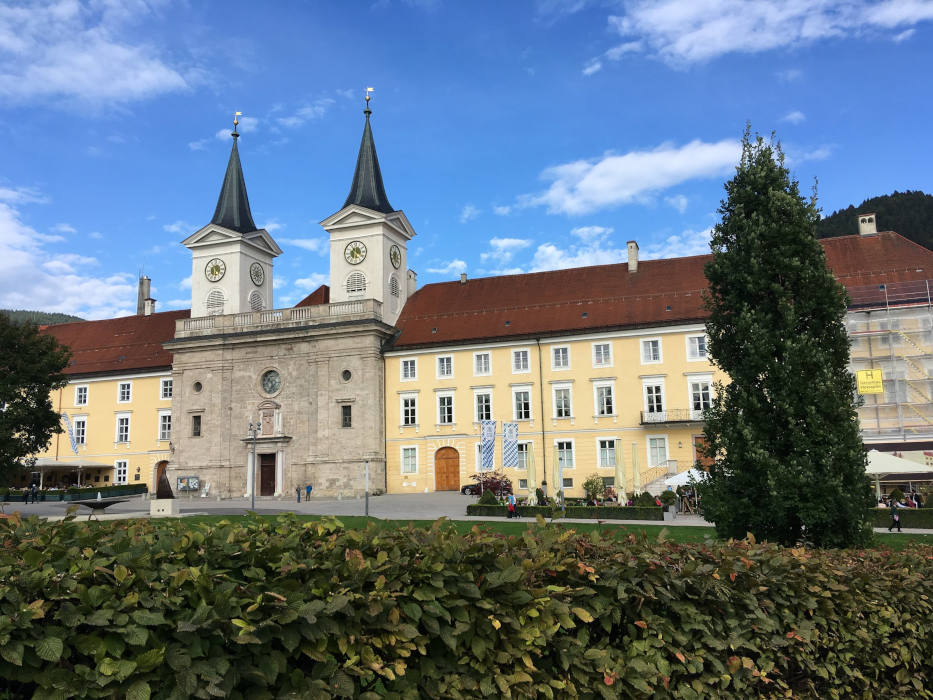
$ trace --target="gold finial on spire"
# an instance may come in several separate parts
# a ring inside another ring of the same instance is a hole
[[[372,113],[369,108],[369,103],[371,99],[370,93],[374,91],[374,88],[367,86],[365,96],[365,108],[364,113],[368,115],[368,114]]]
[[[236,139],[239,135],[237,132],[237,127],[239,123],[237,117],[242,115],[242,112],[238,111],[235,111],[233,125],[234,123],[234,130],[232,134]]]

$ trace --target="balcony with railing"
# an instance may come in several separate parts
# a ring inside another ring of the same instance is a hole
[[[684,409],[669,409],[664,411],[641,411],[641,425],[672,423],[704,422],[704,410]]]

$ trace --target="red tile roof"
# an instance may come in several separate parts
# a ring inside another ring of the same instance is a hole
[[[136,315],[104,320],[66,323],[46,327],[40,332],[53,336],[72,350],[72,359],[65,371],[65,375],[93,375],[170,368],[172,363],[172,354],[163,348],[163,343],[175,337],[175,320],[190,317],[190,309],[155,313],[149,316]]]
[[[325,304],[329,303],[329,285],[322,285],[296,304],[294,308]]]
[[[629,328],[704,321],[706,315],[702,295],[707,286],[703,268],[710,255],[639,261],[637,273],[629,273],[626,263],[459,281],[426,285],[409,298],[397,322],[400,333],[393,346],[397,349],[430,345]],[[891,231],[869,236],[847,236],[822,240],[830,268],[847,287],[933,278],[933,253]]]

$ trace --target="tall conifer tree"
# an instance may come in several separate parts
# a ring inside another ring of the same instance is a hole
[[[804,541],[820,546],[854,546],[863,544],[872,536],[867,514],[872,498],[858,426],[854,379],[848,371],[849,342],[845,327],[846,293],[827,267],[824,251],[814,234],[819,215],[814,198],[808,201],[800,195],[798,182],[790,178],[780,147],[765,142],[760,136],[752,140],[746,128],[740,162],[734,178],[725,184],[726,198],[720,205],[721,222],[714,229],[711,244],[713,255],[705,270],[709,282],[707,331],[711,358],[730,377],[726,385],[718,384],[705,429],[710,454],[716,456],[704,494],[704,511],[722,537],[744,537],[746,533],[786,544]]]

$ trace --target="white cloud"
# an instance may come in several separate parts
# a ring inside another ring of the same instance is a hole
[[[501,216],[506,216],[511,213],[512,207],[507,205],[501,206],[494,206],[493,209],[494,214]]]
[[[583,74],[588,76],[597,72],[603,68],[603,60],[607,60],[615,62],[621,60],[622,57],[630,53],[634,53],[642,50],[643,46],[642,42],[638,41],[631,41],[622,43],[611,48],[606,51],[599,57],[591,59],[583,69]]]
[[[807,161],[825,160],[831,156],[835,146],[826,144],[805,149],[791,144],[785,144],[784,148],[787,165],[795,165]]]
[[[663,198],[665,202],[682,214],[684,213],[688,205],[688,199],[685,195],[677,194]]]
[[[266,223],[260,226],[261,229],[265,229],[269,232],[277,231],[283,229],[285,225],[278,222],[278,220],[273,218]]]
[[[580,267],[623,262],[627,259],[627,250],[614,248],[610,245],[604,247],[601,240],[595,243],[583,245],[572,245],[565,249],[551,243],[546,243],[539,245],[535,252],[531,265],[530,272]]]
[[[50,200],[37,189],[29,187],[23,187],[13,188],[0,186],[0,202],[5,202],[12,204],[46,203]]]
[[[893,42],[899,43],[911,37],[915,34],[915,29],[911,28],[903,31],[893,37]]]
[[[302,239],[296,238],[284,238],[278,239],[283,243],[291,245],[323,255],[329,252],[329,239],[325,237],[319,237],[317,238]]]
[[[192,141],[188,143],[188,148],[193,151],[197,151],[204,150],[208,142],[208,139],[199,139],[201,140]]]
[[[295,287],[307,293],[315,290],[323,284],[328,284],[329,276],[328,274],[320,273],[313,273],[307,277],[298,279],[295,280]]]
[[[330,108],[335,104],[335,100],[331,98],[319,98],[310,104],[304,105],[289,116],[277,118],[276,122],[280,125],[287,128],[296,128],[306,123],[323,117]]]
[[[806,120],[806,116],[800,111],[796,110],[785,115],[781,120],[782,121],[788,122],[796,125]]]
[[[611,235],[614,229],[610,227],[594,226],[584,226],[571,229],[571,234],[586,243],[594,243],[602,240]]]
[[[506,264],[511,261],[516,251],[526,248],[532,244],[531,239],[507,238],[494,237],[489,241],[490,251],[481,253],[481,262],[487,262],[492,261],[502,265]]]
[[[256,131],[259,125],[259,119],[255,117],[241,116],[237,118],[239,122],[237,129],[239,134],[248,134]],[[232,128],[219,129],[215,134],[215,138],[222,141],[229,141],[231,137]]]
[[[280,276],[276,276],[273,281],[273,289],[278,290],[287,287],[288,283],[287,278]]]
[[[879,30],[909,29],[919,23],[933,19],[933,3],[929,0],[885,0],[879,3],[868,0],[821,0],[815,3],[804,0],[789,0],[785,2],[750,2],[744,0],[629,0],[622,15],[609,17],[610,28],[629,41],[619,47],[640,41],[640,50],[677,65],[706,61],[730,53],[755,53],[798,46],[829,39],[846,39],[863,34],[877,34]],[[904,32],[888,37],[898,40]]]
[[[103,234],[100,233],[95,231],[88,234],[88,237],[92,239],[98,240],[103,239]]]
[[[163,230],[170,233],[185,235],[192,233],[197,229],[190,224],[182,220],[177,220],[170,224],[163,225]]]
[[[67,234],[72,233],[76,233],[76,229],[67,223],[58,223],[51,227],[51,230],[60,233]]]
[[[178,287],[183,290],[190,290],[192,287],[192,275],[188,275],[188,276],[184,278],[179,282]]]
[[[163,94],[189,89],[196,80],[200,69],[172,65],[158,42],[146,42],[124,37],[129,26],[154,23],[157,19],[150,3],[138,2],[52,3],[37,1],[18,6],[0,5],[0,99],[17,102],[42,100],[54,105],[75,103],[87,106],[121,105]]]
[[[427,268],[429,273],[441,275],[448,275],[459,274],[466,271],[467,267],[467,263],[463,260],[455,259],[446,263],[442,263],[442,267]]]
[[[789,83],[798,80],[803,76],[803,72],[799,69],[786,69],[776,73],[777,78],[782,82]]]
[[[656,259],[681,257],[710,254],[709,242],[712,232],[712,227],[699,231],[695,231],[688,229],[679,234],[675,234],[668,237],[661,242],[650,244],[639,251],[639,259]]]
[[[692,179],[720,176],[735,166],[741,154],[740,142],[726,140],[715,143],[706,143],[695,140],[681,147],[665,144],[651,151],[638,151],[620,155],[608,154],[599,159],[581,160],[548,168],[541,175],[542,179],[552,181],[546,192],[535,195],[523,195],[518,199],[521,206],[546,206],[550,213],[583,214],[636,201],[645,201],[656,192]]]
[[[584,67],[582,71],[583,75],[588,76],[594,74],[602,69],[602,62],[598,59],[591,59]]]
[[[468,204],[463,207],[460,216],[460,223],[465,223],[476,218],[481,214],[481,210],[476,207],[472,204]]]

